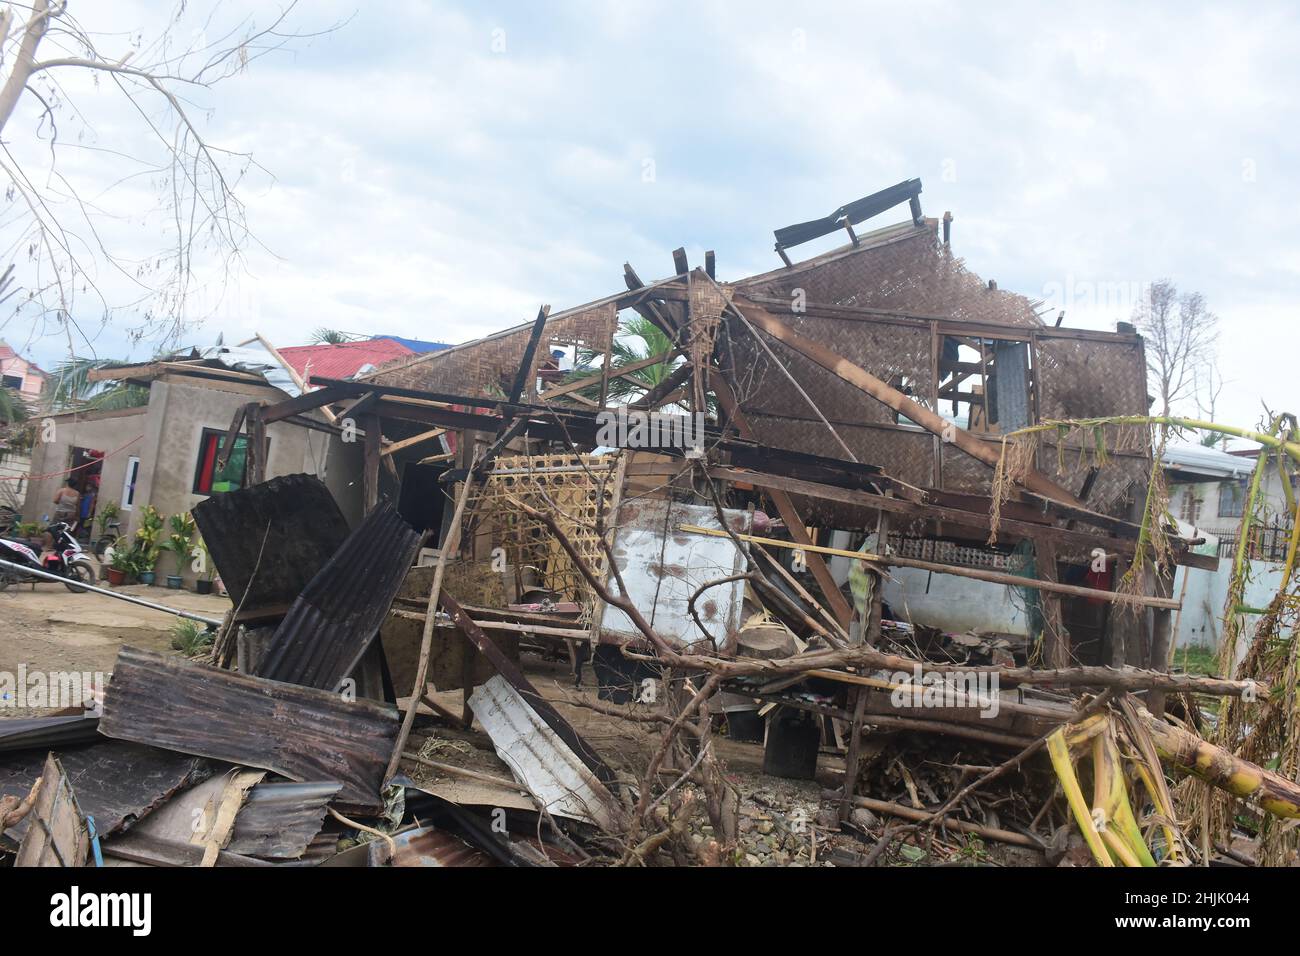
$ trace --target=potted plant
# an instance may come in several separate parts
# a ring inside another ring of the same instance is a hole
[[[160,552],[160,542],[164,526],[164,519],[154,506],[149,505],[142,512],[140,526],[135,534],[133,550],[138,555],[135,570],[140,582],[151,586],[156,578],[154,568]]]
[[[13,533],[17,539],[26,543],[39,553],[43,546],[41,525],[35,522],[20,522],[15,524]]]
[[[173,554],[177,573],[167,576],[167,588],[172,589],[180,589],[183,583],[182,574],[185,564],[191,558],[196,530],[195,523],[190,513],[173,514],[169,520],[169,535],[161,547]]]
[[[107,570],[109,585],[118,586],[124,584],[128,576],[135,572],[135,552],[131,549],[123,547],[113,551]]]

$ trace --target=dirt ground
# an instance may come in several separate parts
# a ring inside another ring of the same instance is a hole
[[[122,645],[170,653],[171,629],[178,619],[171,615],[89,592],[74,594],[61,584],[41,583],[34,585],[13,585],[0,593],[0,672],[16,674],[21,663],[30,671],[110,672]],[[230,607],[229,598],[143,585],[130,585],[115,590],[168,606],[190,611],[219,620]],[[33,716],[41,712],[0,704],[0,717]]]

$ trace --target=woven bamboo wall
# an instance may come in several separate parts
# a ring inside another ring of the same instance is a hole
[[[906,233],[903,237],[877,245],[865,241],[862,247],[835,258],[832,253],[806,265],[736,283],[738,291],[789,298],[797,287],[804,290],[808,302],[895,310],[956,319],[1040,328],[1041,324],[1027,298],[1016,293],[989,289],[983,279],[966,269],[964,263],[945,250],[937,240],[936,227],[927,225]]]
[[[798,334],[830,347],[838,354],[884,381],[897,385],[900,376],[906,376],[909,392],[925,404],[934,387],[931,363],[931,336],[928,328],[911,328],[865,321],[814,318],[803,315],[789,315],[782,319]],[[744,411],[816,417],[809,404],[739,322],[731,322],[736,381]],[[767,338],[767,344],[826,416],[833,421],[838,420],[893,423],[894,412],[806,358]]]
[[[400,358],[381,367],[369,378],[377,384],[476,396],[488,396],[509,388],[523,359],[531,333],[529,325],[450,349],[411,358]],[[548,321],[528,379],[527,396],[533,395],[538,367],[549,355],[552,346],[577,344],[601,353],[608,352],[617,324],[617,309],[611,303],[568,315],[561,315]]]
[[[608,564],[595,530],[597,519],[607,514],[618,493],[616,486],[619,456],[589,456],[553,455],[498,457],[480,489],[471,500],[471,534],[486,534],[496,546],[505,548],[507,561],[516,568],[534,568],[547,587],[584,606],[587,621],[596,601],[596,596],[569,556],[541,522],[527,516],[519,507],[517,501],[552,515],[590,567],[603,579]]]

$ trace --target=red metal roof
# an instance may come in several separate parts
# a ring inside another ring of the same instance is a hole
[[[366,365],[378,366],[391,360],[416,353],[401,343],[388,338],[381,338],[344,343],[286,347],[277,349],[282,356],[304,380],[312,376],[342,379],[350,378]]]

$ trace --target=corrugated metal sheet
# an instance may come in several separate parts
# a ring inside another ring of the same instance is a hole
[[[105,698],[100,730],[103,735],[272,771],[296,781],[336,780],[343,785],[338,797],[339,805],[368,812],[383,806],[379,792],[381,778],[397,736],[397,709],[361,698],[348,703],[339,694],[253,677],[125,646],[120,652]]]
[[[300,858],[321,829],[327,806],[340,790],[340,784],[332,781],[299,783],[259,783],[251,792],[236,818],[232,835],[227,849],[233,852],[262,858],[295,859]]]
[[[276,631],[258,667],[258,676],[332,691],[354,669],[375,638],[424,538],[423,534],[410,527],[387,501],[374,508],[297,598]]]
[[[211,767],[208,761],[151,747],[100,738],[98,743],[68,747],[59,751],[61,763],[85,813],[94,817],[100,836],[107,836],[127,828],[163,804],[177,791],[210,775]],[[46,754],[44,750],[3,755],[0,759],[0,795],[26,796],[41,773]],[[29,817],[6,831],[2,839],[16,842],[27,829]],[[192,712],[186,719],[194,720]]]
[[[489,867],[497,865],[487,854],[454,835],[434,827],[421,827],[394,835],[395,851],[389,860],[390,865],[398,867]],[[380,840],[371,844],[372,849],[385,849]]]
[[[283,347],[278,349],[281,356],[306,381],[315,376],[344,379],[349,378],[368,366],[378,367],[392,360],[432,349],[417,350],[409,347],[400,339],[393,337],[379,337],[365,340],[334,344]]]
[[[620,832],[625,816],[620,804],[572,750],[538,716],[504,677],[497,675],[476,689],[470,700],[470,706],[490,737],[498,754],[516,776],[554,814],[593,823],[609,832]]]
[[[348,538],[350,528],[325,484],[316,476],[297,474],[274,478],[249,488],[212,495],[191,511],[216,568],[235,605],[247,612],[265,608],[288,608]]]
[[[37,750],[61,749],[67,746],[94,741],[100,739],[97,732],[98,718],[90,715],[74,715],[28,718],[10,718],[0,719],[0,753],[13,752],[30,749]]]
[[[711,639],[719,645],[740,626],[744,581],[729,582],[706,591],[697,602],[697,609],[710,634],[703,634],[688,611],[688,600],[698,587],[709,581],[744,571],[745,558],[730,539],[680,532],[682,524],[721,529],[714,508],[643,498],[623,505],[619,510],[613,552],[633,604],[643,612],[657,632],[690,643]],[[604,605],[598,625],[602,638],[620,641],[643,639],[641,633],[623,611]],[[733,530],[747,534],[749,518],[746,511],[724,511]]]

